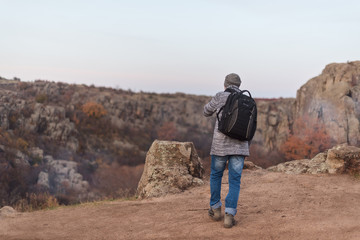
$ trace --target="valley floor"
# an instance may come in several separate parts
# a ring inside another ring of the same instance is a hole
[[[63,207],[53,210],[40,211],[29,213],[20,213],[13,217],[0,217],[0,239],[25,239],[29,240],[42,239],[211,239],[360,239],[360,180],[347,175],[332,176],[328,175],[290,175],[259,170],[255,171],[244,170],[238,209],[238,213],[235,218],[238,223],[231,229],[224,229],[221,222],[213,222],[207,215],[209,196],[209,182],[203,186],[191,189],[181,194],[169,195],[165,197],[143,200],[103,202],[96,204],[85,204],[78,206]],[[222,197],[224,200],[228,184],[224,181]]]

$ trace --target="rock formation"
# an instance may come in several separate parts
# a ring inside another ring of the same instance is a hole
[[[360,148],[359,148],[345,144],[341,144],[334,147],[325,152],[317,154],[313,159],[308,159],[296,160],[283,163],[276,165],[267,169],[271,171],[283,172],[291,174],[310,173],[308,174],[327,173],[332,174],[339,173],[343,173],[360,174]]]
[[[17,211],[11,207],[9,206],[5,206],[1,208],[0,211],[0,218],[3,217],[15,217],[17,215]]]
[[[321,75],[310,80],[299,89],[297,93],[295,118],[307,115],[321,120],[325,125],[327,130],[337,143],[347,143],[355,146],[360,144],[360,106],[359,102],[360,96],[360,61],[336,64],[334,63],[326,66]]]
[[[75,152],[78,146],[78,142],[73,136],[76,132],[74,123],[69,121],[71,120],[65,116],[65,108],[60,106],[48,106],[38,103],[34,105],[33,112],[29,119],[26,119],[25,123],[26,125],[26,129],[48,136],[50,140],[55,140],[63,142],[70,148]]]
[[[268,152],[279,149],[287,139],[290,133],[294,131],[293,126],[294,120],[306,116],[310,118],[324,123],[327,132],[333,139],[335,143],[346,143],[356,146],[360,145],[360,106],[359,102],[360,96],[360,61],[344,63],[335,63],[327,65],[320,75],[311,79],[300,88],[297,93],[296,99],[278,99],[269,101],[258,100],[258,128],[254,138],[254,143],[258,144],[260,150]]]
[[[257,100],[258,115],[257,130],[253,139],[253,143],[255,143],[266,151],[268,152],[279,149],[282,144],[287,140],[293,121],[293,112],[295,105],[295,99],[289,98],[284,99]]]
[[[55,160],[50,156],[45,156],[44,161],[47,166],[48,172],[40,171],[37,184],[47,188],[53,192],[57,193],[66,190],[72,190],[79,193],[86,193],[89,189],[89,183],[83,180],[83,176],[77,172],[77,163],[73,161],[59,160]]]
[[[257,170],[262,169],[262,168],[256,165],[252,162],[247,160],[245,160],[244,163],[243,169],[252,170]]]
[[[155,197],[165,195],[168,193],[178,193],[192,186],[203,184],[202,177],[204,172],[201,161],[196,152],[195,148],[191,142],[157,141],[155,141],[152,145],[147,154],[143,174],[138,185],[137,193],[140,198]]]

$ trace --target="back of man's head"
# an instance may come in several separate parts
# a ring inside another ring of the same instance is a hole
[[[241,80],[238,74],[234,73],[230,73],[232,74],[228,74],[225,78],[224,84],[225,88],[229,87],[230,85],[234,85],[238,87],[240,87],[241,83]]]

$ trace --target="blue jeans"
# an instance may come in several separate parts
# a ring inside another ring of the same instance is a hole
[[[222,205],[221,200],[221,182],[224,170],[226,166],[226,162],[229,161],[228,165],[229,173],[229,191],[226,197],[225,202],[225,213],[231,214],[235,216],[237,209],[238,197],[239,199],[241,177],[244,164],[244,156],[237,155],[219,156],[215,155],[211,155],[211,164],[210,185],[211,195],[210,204],[211,208],[216,209]]]

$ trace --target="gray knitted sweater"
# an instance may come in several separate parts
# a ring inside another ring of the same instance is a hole
[[[221,156],[232,155],[238,155],[249,156],[249,145],[248,141],[241,141],[227,136],[222,133],[218,130],[218,120],[216,119],[210,155],[215,155]],[[211,101],[204,106],[204,114],[207,118],[211,116],[219,111],[221,107],[225,105],[227,98],[230,94],[229,92],[218,92],[211,100]],[[233,85],[229,86],[239,92],[239,88]]]

